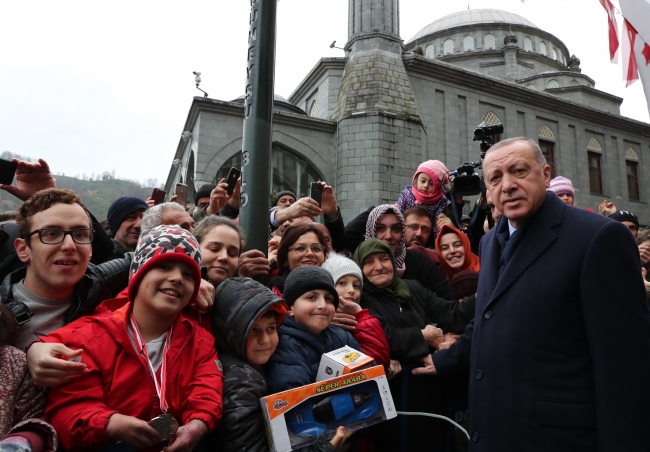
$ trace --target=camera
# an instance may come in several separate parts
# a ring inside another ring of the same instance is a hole
[[[452,190],[454,195],[467,196],[477,195],[481,193],[481,179],[474,169],[481,167],[481,162],[479,161],[466,163],[450,173],[450,181],[452,184]]]
[[[502,134],[504,132],[504,128],[502,124],[489,124],[482,122],[475,128],[474,133],[474,137],[473,141],[483,140],[494,135]]]

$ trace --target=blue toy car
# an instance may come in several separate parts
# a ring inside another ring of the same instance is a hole
[[[348,426],[352,424],[358,424],[365,420],[370,419],[378,413],[382,405],[377,386],[374,382],[368,382],[338,390],[330,395],[324,395],[314,399],[307,400],[289,411],[285,416],[287,424],[293,433],[302,438],[308,438],[319,437],[329,432],[335,431],[339,426]]]

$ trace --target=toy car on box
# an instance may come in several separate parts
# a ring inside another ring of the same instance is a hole
[[[339,426],[344,426],[347,433],[396,417],[396,412],[382,365],[366,369],[268,396],[260,399],[267,426],[267,431],[271,452],[283,452],[304,447],[322,441],[331,439]]]

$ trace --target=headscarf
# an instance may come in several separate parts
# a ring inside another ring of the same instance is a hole
[[[421,163],[414,175],[412,181],[412,192],[418,204],[425,204],[429,205],[434,204],[440,200],[443,196],[442,183],[443,178],[449,171],[441,161],[437,160],[428,160],[428,161]],[[417,175],[420,173],[426,173],[433,181],[433,189],[431,193],[423,193],[417,190]]]
[[[480,264],[479,257],[471,251],[470,243],[468,238],[464,233],[453,227],[448,225],[444,225],[436,238],[435,247],[448,274],[451,280],[458,272],[465,270],[472,270],[478,272],[480,271]],[[440,245],[441,238],[448,231],[457,234],[462,242],[465,254],[463,265],[460,269],[455,269],[451,268],[446,260],[442,256]]]
[[[384,204],[379,206],[378,206],[370,212],[366,225],[366,232],[365,236],[367,240],[372,238],[376,238],[376,222],[381,215],[387,214],[395,214],[401,222],[402,228],[402,236],[395,255],[394,267],[396,272],[400,277],[405,271],[405,259],[406,255],[405,232],[406,227],[404,218],[400,211],[396,206],[389,204]]]
[[[387,287],[379,288],[369,281],[364,272],[363,277],[363,284],[364,290],[372,293],[387,292],[400,304],[408,304],[410,297],[410,291],[407,284],[399,277],[396,271],[394,271],[392,280]],[[379,253],[384,253],[388,254],[395,270],[396,261],[391,249],[386,243],[378,239],[372,238],[361,243],[355,252],[353,258],[356,264],[363,270],[363,262],[369,255]]]

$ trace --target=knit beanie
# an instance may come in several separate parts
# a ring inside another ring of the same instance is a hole
[[[451,288],[459,299],[473,295],[477,292],[479,273],[472,270],[464,270],[459,272],[451,279],[450,284]]]
[[[161,225],[144,233],[139,239],[130,268],[128,290],[129,299],[134,301],[136,289],[146,273],[157,264],[168,261],[177,261],[185,263],[192,271],[195,283],[194,291],[188,305],[196,300],[200,286],[201,278],[201,257],[200,248],[194,236],[177,225]]]
[[[203,184],[196,192],[194,196],[194,204],[196,205],[198,204],[198,200],[205,197],[210,197],[211,193],[216,187],[216,185],[212,184]]]
[[[627,211],[617,211],[608,217],[619,222],[628,221],[634,223],[638,230],[639,226],[639,222],[638,218],[634,213]]]
[[[328,271],[320,267],[306,266],[296,268],[289,273],[285,280],[283,296],[288,306],[291,307],[296,299],[309,291],[317,289],[321,289],[329,291],[333,297],[334,305],[337,309],[339,302],[339,297],[334,285],[332,277]]]
[[[284,196],[289,195],[293,197],[295,202],[297,199],[295,193],[291,191],[287,190],[283,191],[281,191],[277,193],[275,198],[274,205],[276,205],[280,198]]]
[[[549,188],[547,190],[555,193],[556,195],[567,194],[575,198],[575,194],[572,182],[568,179],[561,176],[557,176],[557,177],[551,180]]]
[[[428,161],[421,163],[415,173],[412,180],[412,184],[415,185],[416,183],[416,178],[418,174],[423,172],[427,174],[433,180],[435,185],[437,180],[440,184],[441,177],[448,173],[449,171],[442,161],[436,160],[428,160]]]
[[[107,219],[112,237],[114,237],[125,218],[132,213],[141,210],[147,210],[148,206],[144,200],[134,197],[129,196],[127,197],[120,197],[111,204],[108,210]]]
[[[350,275],[358,278],[362,286],[363,282],[363,275],[358,265],[352,260],[340,254],[333,252],[331,252],[321,267],[329,272],[331,275],[335,285],[342,277]]]

